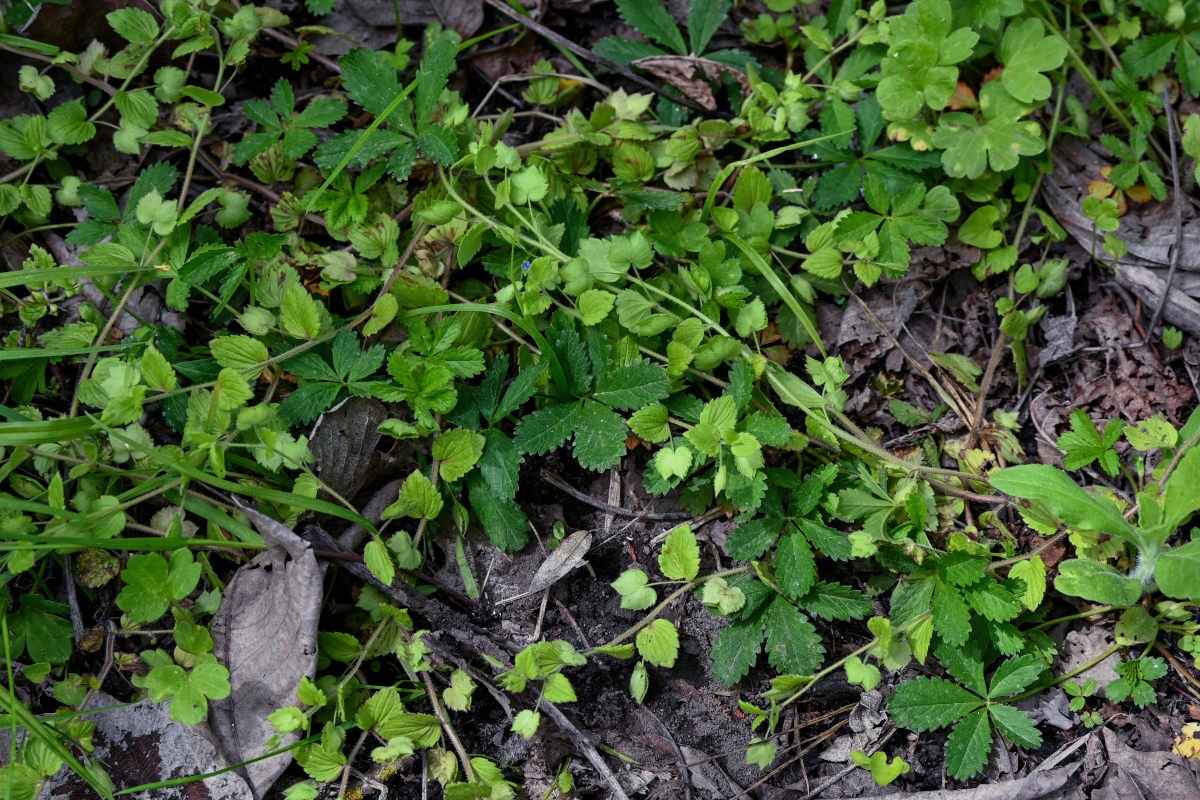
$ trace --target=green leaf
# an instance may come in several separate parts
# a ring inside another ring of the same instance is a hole
[[[1026,588],[1020,599],[1027,610],[1035,610],[1040,606],[1046,590],[1046,568],[1040,556],[1036,556],[1019,562],[1010,568],[1009,577],[1021,579]]]
[[[293,283],[285,290],[281,305],[281,326],[289,335],[310,340],[316,338],[320,332],[321,317],[315,301],[300,283]]]
[[[391,65],[383,51],[355,49],[340,58],[339,62],[342,72],[343,85],[352,101],[375,116],[383,112],[401,91],[396,71]]]
[[[395,565],[382,541],[375,537],[366,543],[364,550],[364,561],[370,572],[386,586],[390,586],[395,578]]]
[[[440,462],[439,475],[443,480],[451,483],[471,471],[479,460],[484,450],[485,442],[484,436],[474,431],[459,428],[444,432],[435,441],[432,447],[432,456]]]
[[[844,665],[847,681],[852,684],[859,685],[866,691],[871,691],[878,685],[882,677],[879,668],[871,664],[864,663],[858,656],[851,656],[846,661]]]
[[[437,517],[443,506],[443,499],[424,472],[418,469],[411,473],[400,488],[398,499],[384,510],[382,516],[384,520],[405,516],[421,519],[432,519]]]
[[[580,404],[572,403],[550,406],[522,416],[517,422],[514,432],[514,441],[518,450],[523,453],[541,455],[564,444],[576,429],[572,417],[580,411]]]
[[[120,576],[125,585],[118,595],[116,601],[118,606],[127,613],[133,622],[148,622],[156,620],[164,614],[169,606],[170,600],[165,590],[168,578],[168,562],[160,555],[151,553],[131,556]]]
[[[595,325],[603,321],[609,314],[615,304],[616,296],[610,292],[602,289],[590,289],[583,292],[578,299],[577,304],[583,324],[588,326]]]
[[[998,247],[1003,241],[1003,233],[995,228],[995,224],[1000,218],[1000,212],[995,206],[987,205],[976,209],[961,225],[958,235],[960,240],[965,244],[983,249],[992,249]]]
[[[815,629],[804,614],[783,596],[775,595],[762,616],[765,627],[766,645],[765,649],[771,664],[782,673],[808,675],[819,669],[824,655],[824,649]]]
[[[811,548],[806,538],[793,526],[780,537],[775,556],[776,575],[781,587],[790,598],[796,599],[805,594],[812,586],[816,577],[816,568]]]
[[[999,733],[1017,745],[1029,748],[1036,748],[1042,745],[1042,737],[1035,724],[1026,712],[1020,710],[1007,705],[997,704],[989,707],[990,719]]]
[[[555,673],[548,676],[543,683],[543,695],[547,701],[556,703],[575,702],[578,698],[568,678],[561,673]]]
[[[642,359],[620,366],[607,376],[598,379],[593,394],[593,398],[613,408],[621,410],[630,410],[639,409],[649,404],[667,397],[669,392],[667,376],[663,368]]]
[[[585,400],[578,407],[580,411],[573,417],[576,426],[573,453],[580,465],[595,472],[608,469],[615,465],[626,452],[625,439],[625,425],[621,418],[611,410],[601,404]]]
[[[454,42],[444,34],[436,40],[423,56],[415,78],[416,88],[414,95],[413,112],[418,129],[423,130],[428,124],[430,115],[438,98],[446,87],[450,74],[454,71],[457,48]]]
[[[1135,579],[1124,576],[1108,565],[1089,560],[1077,559],[1070,559],[1059,564],[1059,573],[1055,579],[1054,586],[1061,593],[1108,605],[1128,606],[1137,603],[1142,593],[1142,584]]]
[[[87,113],[81,100],[75,100],[61,104],[52,110],[47,117],[47,130],[51,138],[58,143],[70,145],[79,144],[89,141],[96,135],[96,126],[87,120]]]
[[[1159,72],[1164,68],[1174,52],[1179,41],[1178,33],[1160,33],[1141,37],[1132,42],[1123,52],[1121,60],[1126,72],[1135,80],[1147,78]]]
[[[943,150],[942,163],[945,170],[951,177],[979,178],[990,168],[998,173],[1012,170],[1018,165],[1021,156],[1038,155],[1047,146],[1038,122],[1022,119],[1031,109],[1012,98],[998,81],[985,83],[980,92],[980,105],[985,119],[982,123],[973,115],[961,112],[949,112],[942,115],[932,137],[932,145]]]
[[[153,44],[159,33],[159,26],[153,15],[142,9],[129,7],[116,10],[107,14],[106,18],[109,24],[116,33],[131,43],[148,46]]]
[[[981,706],[984,701],[966,689],[944,679],[929,677],[921,677],[905,683],[898,687],[889,701],[888,708],[893,721],[897,724],[915,731],[928,731],[951,725]]]
[[[13,658],[20,656],[19,642],[23,641],[31,660],[56,665],[64,663],[70,658],[74,650],[73,628],[66,616],[68,607],[34,594],[24,594],[20,599],[20,605],[17,611],[10,613],[8,623],[14,649]]]
[[[714,34],[728,14],[730,6],[729,0],[694,0],[688,4],[688,20],[687,24],[690,47],[692,55],[698,55],[702,54]]]
[[[1177,599],[1200,600],[1200,541],[1191,541],[1167,551],[1159,556],[1155,569],[1155,580],[1160,590],[1169,597]],[[1193,484],[1192,492],[1194,497],[1196,491],[1195,487],[1200,484]]]
[[[1061,66],[1067,54],[1067,47],[1060,37],[1053,35],[1044,35],[1043,23],[1034,17],[1011,21],[1005,32],[1000,51],[1000,59],[1005,66],[1000,76],[1002,85],[1016,99],[1025,103],[1040,103],[1049,98],[1051,91],[1051,81],[1043,74]]]
[[[958,723],[947,739],[945,764],[948,775],[961,780],[971,777],[978,773],[986,763],[991,746],[992,737],[988,713],[982,709],[967,716]]]
[[[651,40],[679,55],[687,55],[687,48],[681,32],[668,12],[657,0],[617,0],[618,11],[623,20]]]
[[[537,712],[530,709],[526,709],[521,711],[514,717],[511,730],[526,739],[530,739],[535,734],[540,723],[540,716]]]
[[[660,570],[666,577],[676,580],[691,581],[698,575],[700,560],[699,547],[689,525],[684,524],[677,527],[667,534],[659,560]]]
[[[642,704],[649,687],[649,676],[644,661],[639,661],[633,669],[630,678],[630,694],[637,703]]]
[[[530,524],[524,512],[519,505],[508,498],[500,498],[493,494],[485,478],[479,471],[468,476],[469,501],[472,509],[479,521],[490,541],[504,552],[511,553],[522,550],[528,541]]]
[[[1071,413],[1070,418],[1071,431],[1066,432],[1058,438],[1057,446],[1068,453],[1063,457],[1063,468],[1070,470],[1079,469],[1097,460],[1108,475],[1115,476],[1119,468],[1119,460],[1117,454],[1112,448],[1120,438],[1124,426],[1121,420],[1113,419],[1105,427],[1102,435],[1085,411],[1078,409]]]
[[[804,596],[797,601],[798,606],[827,620],[855,620],[864,618],[873,611],[874,605],[864,594],[841,584],[820,581],[815,583]]]
[[[643,610],[653,605],[657,600],[657,594],[654,588],[647,585],[648,579],[645,572],[637,568],[631,568],[624,571],[611,585],[621,597],[621,608],[632,610]]]
[[[746,675],[757,659],[763,636],[763,623],[757,615],[750,620],[732,624],[720,632],[714,640],[712,650],[712,668],[715,679],[727,686],[731,686]]]
[[[1045,669],[1045,665],[1037,655],[1025,655],[1015,658],[1009,659],[1002,663],[992,677],[989,690],[989,698],[994,699],[1006,697],[1020,692],[1026,689]]]
[[[992,473],[988,480],[998,490],[1015,497],[1043,501],[1063,522],[1078,528],[1112,534],[1130,541],[1137,540],[1134,530],[1113,503],[1087,493],[1060,470],[1045,464],[1012,466]]]
[[[673,623],[667,620],[659,618],[654,620],[638,632],[636,639],[636,643],[639,654],[649,663],[658,666],[669,668],[674,666],[678,653],[679,640],[677,630]]]

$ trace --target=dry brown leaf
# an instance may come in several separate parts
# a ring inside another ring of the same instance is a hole
[[[377,427],[389,416],[386,407],[377,399],[352,397],[322,414],[310,433],[310,447],[316,459],[321,480],[342,497],[350,499],[357,493],[380,460],[375,448],[381,437]]]
[[[587,554],[592,544],[592,537],[590,533],[580,530],[566,537],[551,553],[538,569],[531,580],[527,593],[538,592],[553,585],[579,565]]]
[[[632,61],[631,65],[645,70],[664,80],[682,93],[708,110],[715,110],[717,106],[712,90],[707,81],[715,80],[724,72],[732,74],[739,82],[745,92],[750,92],[748,79],[744,73],[732,66],[697,56],[651,56]],[[696,76],[697,70],[703,74],[702,78]]]
[[[240,763],[268,752],[265,742],[277,733],[267,716],[282,707],[299,705],[296,690],[302,677],[314,677],[317,657],[317,630],[322,594],[323,565],[319,565],[309,545],[284,525],[256,511],[246,510],[249,517],[266,542],[268,549],[240,568],[226,588],[212,627],[215,656],[229,669],[232,691],[228,698],[210,704],[209,721],[229,764]],[[259,800],[288,765],[293,756],[288,752],[250,764],[239,770]],[[296,732],[281,737],[284,744],[295,741],[300,735]]]

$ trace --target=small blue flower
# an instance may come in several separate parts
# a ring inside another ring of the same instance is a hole
[[[522,262],[521,267],[524,271],[529,271],[531,268],[531,262],[527,260]]]

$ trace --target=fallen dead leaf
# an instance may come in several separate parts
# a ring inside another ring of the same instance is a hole
[[[314,677],[317,657],[317,630],[322,594],[323,565],[319,565],[309,545],[287,527],[257,511],[245,511],[268,545],[268,549],[240,568],[226,588],[212,627],[215,655],[229,670],[232,690],[228,698],[210,704],[209,721],[229,764],[237,764],[267,753],[266,741],[277,733],[267,716],[282,707],[299,705],[296,690],[302,677]],[[256,800],[260,800],[293,758],[290,751],[247,765],[239,770],[248,783]],[[297,740],[299,731],[281,737],[284,744]]]
[[[732,66],[697,56],[651,56],[632,61],[630,65],[643,69],[664,80],[685,95],[709,110],[714,110],[718,107],[708,81],[718,79],[722,72],[732,74],[738,81],[745,93],[750,91],[748,79],[744,73]],[[702,78],[696,76],[698,71],[704,74]]]

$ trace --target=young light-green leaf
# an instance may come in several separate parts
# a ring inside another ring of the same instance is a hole
[[[684,524],[677,527],[667,535],[659,560],[660,569],[665,576],[672,579],[690,581],[698,575],[700,561],[698,543],[689,525]]]

